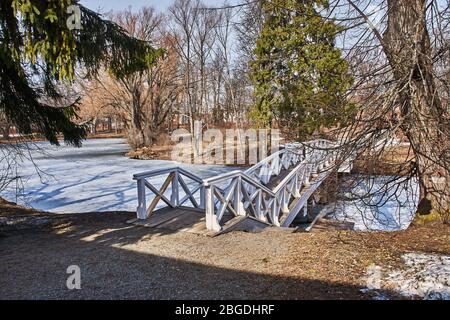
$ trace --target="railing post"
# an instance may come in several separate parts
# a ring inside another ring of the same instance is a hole
[[[325,167],[324,151],[320,150],[318,152],[318,158],[317,173],[323,172],[322,171]]]
[[[272,224],[276,226],[280,226],[279,217],[278,218],[279,214],[280,210],[279,211],[278,198],[277,200],[278,194],[277,197],[273,200],[271,214],[270,212]]]
[[[293,195],[296,199],[300,197],[300,191],[302,186],[300,182],[299,181],[299,171],[301,170],[298,170],[295,175],[294,179],[294,190]]]
[[[260,181],[266,184],[270,181],[269,170],[267,165],[266,163],[261,167],[260,172]]]
[[[306,164],[304,169],[303,174],[302,182],[303,184],[306,188],[310,186],[310,173],[309,169],[310,165],[308,164]]]
[[[216,231],[217,232],[221,231],[221,228],[217,219],[217,217],[215,214],[214,197],[213,192],[214,194],[214,186],[208,186],[206,187],[205,188],[205,202],[206,222],[206,226],[208,230]]]
[[[242,179],[240,176],[236,178],[237,180],[237,182],[235,188],[235,192],[233,202],[233,206],[239,216],[245,216],[246,214],[242,201],[242,196],[241,192],[242,184]]]
[[[311,156],[310,159],[310,175],[311,173],[312,177],[316,177],[318,172],[319,172],[319,166],[318,161],[320,161],[320,159],[318,159],[317,152],[315,152],[313,151]]]
[[[174,207],[178,207],[180,199],[179,198],[179,173],[177,169],[174,173],[174,176],[171,183],[172,190],[171,197],[171,202]]]
[[[141,178],[142,179],[138,179],[137,184],[138,197],[137,218],[143,220],[147,219],[148,218],[146,202],[146,192],[145,179]]]
[[[284,187],[281,191],[281,198],[279,199],[281,208],[280,208],[283,213],[285,214],[289,213],[288,201],[288,197],[286,187]]]
[[[258,218],[264,221],[267,221],[266,215],[265,214],[262,210],[262,200],[263,202],[262,196],[262,192],[263,191],[259,190],[256,199],[256,214]]]
[[[302,212],[303,210],[303,217],[307,217],[308,213],[308,207],[307,202],[304,206]]]
[[[200,200],[199,209],[205,209],[205,188],[203,185],[200,189]]]
[[[325,153],[325,167],[328,168],[330,166],[331,162],[331,152],[330,150],[326,150]]]

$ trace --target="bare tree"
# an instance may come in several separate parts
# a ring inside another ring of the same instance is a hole
[[[208,71],[208,65],[216,38],[215,30],[220,22],[220,18],[215,11],[204,10],[204,7],[201,3],[198,8],[199,12],[198,17],[195,23],[193,49],[196,56],[196,69],[198,69],[199,80],[197,81],[200,83],[198,96],[199,96],[198,102],[199,106],[198,111],[199,114],[204,114],[209,111],[208,82],[209,78]]]
[[[235,95],[234,88],[232,84],[232,70],[231,47],[230,43],[231,39],[231,33],[233,30],[232,25],[232,21],[233,13],[232,9],[228,8],[221,10],[220,14],[221,20],[221,24],[216,30],[217,37],[218,41],[218,49],[217,49],[219,57],[222,60],[224,68],[224,75],[223,77],[225,86],[226,98],[228,102],[226,108],[228,116],[229,115],[235,116],[235,120],[237,121],[239,127],[240,118],[235,103]]]
[[[201,101],[197,98],[198,91],[197,89],[198,85],[195,65],[197,62],[195,52],[195,34],[200,14],[201,1],[197,0],[176,0],[169,9],[172,20],[171,28],[176,40],[176,45],[179,57],[182,62],[182,73],[184,85],[183,96],[184,108],[188,114],[189,124],[194,143],[194,158],[198,160],[200,153],[200,142],[198,138],[195,134],[195,124],[199,117],[199,111],[201,108]]]
[[[418,214],[428,214],[434,209],[447,215],[449,209],[450,157],[450,118],[448,112],[448,97],[449,93],[448,76],[449,25],[448,20],[449,8],[438,1],[430,0],[399,1],[393,0],[377,1],[349,0],[330,1],[330,7],[321,14],[341,24],[343,28],[339,43],[352,66],[356,82],[349,95],[349,99],[358,107],[353,120],[332,133],[343,141],[343,158],[354,152],[362,158],[370,158],[374,166],[368,166],[375,170],[396,142],[404,139],[411,148],[393,172],[394,176],[417,180],[420,188]]]
[[[182,62],[182,72],[184,84],[184,89],[186,109],[189,114],[191,131],[194,131],[194,123],[197,117],[197,110],[193,96],[193,89],[194,83],[193,79],[194,51],[194,35],[196,20],[198,19],[200,2],[197,0],[176,0],[169,9],[169,12],[173,21],[171,28],[176,40],[177,51]]]
[[[110,15],[112,19],[134,37],[151,42],[166,50],[164,57],[158,63],[148,70],[132,74],[119,79],[113,77],[105,71],[100,73],[95,81],[83,84],[87,94],[84,106],[98,113],[113,110],[125,120],[128,126],[128,139],[133,148],[137,148],[152,145],[156,140],[158,134],[164,130],[165,125],[179,94],[179,76],[177,66],[178,62],[175,53],[175,41],[173,36],[169,34],[162,23],[164,19],[163,15],[157,14],[153,8],[142,8],[137,14],[129,10]]]
[[[256,43],[262,29],[264,18],[262,8],[262,1],[244,0],[245,6],[243,6],[239,14],[239,23],[237,23],[235,27],[236,31],[236,37],[238,42],[239,50],[241,57],[239,62],[242,63],[247,71],[248,66],[248,62],[254,58],[254,51]]]

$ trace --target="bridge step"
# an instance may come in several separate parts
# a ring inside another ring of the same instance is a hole
[[[288,168],[290,169],[282,169],[279,174],[280,175],[272,177],[268,183],[264,185],[268,188],[272,190],[276,187],[277,187],[280,182],[282,181],[288,176],[292,169],[292,167]]]
[[[318,232],[322,231],[333,230],[354,230],[354,223],[350,222],[337,221],[329,219],[324,218],[320,218],[316,223],[314,226],[314,231],[318,231]]]
[[[232,219],[226,223],[221,231],[216,233],[215,236],[216,236],[235,231],[258,232],[273,226],[269,223],[267,223],[248,216],[243,216],[241,217],[237,217]]]

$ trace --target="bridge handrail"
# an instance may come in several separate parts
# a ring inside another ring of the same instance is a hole
[[[145,172],[133,175],[133,180],[137,180],[145,178],[149,178],[177,171],[181,173],[191,179],[200,183],[203,183],[203,179],[196,175],[191,173],[188,171],[180,167],[176,166],[172,167],[171,167],[163,169],[159,169]]]
[[[267,158],[253,167],[246,171],[234,171],[204,180],[205,193],[209,195],[205,201],[206,209],[207,227],[213,230],[220,231],[222,220],[225,210],[229,209],[233,214],[238,215],[245,214],[246,208],[241,208],[241,203],[249,208],[252,207],[253,214],[257,218],[264,221],[270,220],[274,225],[280,225],[286,221],[281,221],[281,216],[289,211],[288,207],[291,199],[300,197],[300,189],[304,186],[309,186],[309,179],[310,175],[318,172],[329,165],[333,158],[334,152],[326,153],[324,156],[325,149],[316,151],[313,150],[309,157],[303,153],[297,152],[300,148],[291,144]],[[298,158],[285,158],[289,166],[295,163],[295,166],[289,174],[272,190],[267,187],[258,180],[258,176],[252,176],[255,174],[262,174],[257,171],[278,157],[282,158],[280,162],[272,163],[277,169],[273,168],[276,176],[279,174],[280,167],[284,165],[283,160],[283,156],[287,153],[295,154]],[[220,185],[226,181],[230,181],[226,191],[220,195],[216,194],[211,188]],[[326,140],[316,140],[308,143],[317,146],[323,147],[332,143]],[[318,158],[320,155],[324,155],[319,164],[314,163],[310,164],[310,157]],[[221,206],[217,209],[214,199],[218,198]],[[297,209],[301,210],[306,202],[302,202]],[[265,194],[264,199],[261,199],[261,192]],[[295,183],[297,190],[292,190]],[[306,146],[302,144],[302,152]],[[293,219],[289,216],[287,222]],[[233,207],[228,206],[233,202]],[[260,197],[257,203],[255,199]],[[265,205],[261,206],[264,201]],[[243,186],[242,182],[246,182]]]
[[[293,146],[297,148],[302,147],[307,147],[309,146],[314,149],[321,150],[329,150],[330,146],[337,147],[338,147],[338,143],[330,140],[324,139],[316,139],[311,141],[303,142],[293,142],[286,145],[289,146]],[[321,143],[328,146],[324,148],[322,148],[318,145]]]
[[[170,167],[141,173],[133,175],[133,179],[137,181],[138,195],[138,206],[137,211],[139,219],[147,219],[153,212],[161,200],[168,206],[174,208],[183,206],[185,203],[190,201],[194,208],[204,209],[204,193],[203,180],[196,175],[191,173],[184,169],[179,167]],[[167,174],[167,177],[159,189],[146,179]],[[155,196],[149,206],[147,208],[147,203],[146,190],[149,189]],[[197,185],[191,186],[184,181],[183,176],[193,180]],[[170,198],[167,198],[164,194],[168,188],[170,184],[172,187]],[[196,199],[195,194],[200,191],[200,202]],[[180,191],[184,191],[185,195],[182,199],[180,196]]]
[[[206,187],[212,186],[216,187],[222,182],[233,179],[239,177],[240,177],[245,181],[250,184],[262,190],[267,194],[271,196],[275,197],[275,193],[271,190],[244,172],[242,171],[236,170],[218,176],[207,179],[204,180],[203,185]]]
[[[274,153],[268,157],[262,160],[250,168],[245,171],[249,175],[253,173],[259,169],[264,166],[272,160],[282,155],[287,152],[299,155],[300,154],[296,153],[289,149],[282,149],[284,150],[280,150]]]

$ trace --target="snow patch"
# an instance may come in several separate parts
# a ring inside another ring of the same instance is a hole
[[[403,296],[413,298],[420,298],[426,300],[450,300],[450,256],[445,255],[418,253],[408,253],[401,256],[405,265],[404,269],[383,271],[380,266],[372,266],[368,269],[366,278],[367,288],[360,290],[363,292],[375,294],[375,298],[381,297],[385,298],[385,295],[379,294],[377,290],[387,290],[394,291]]]

